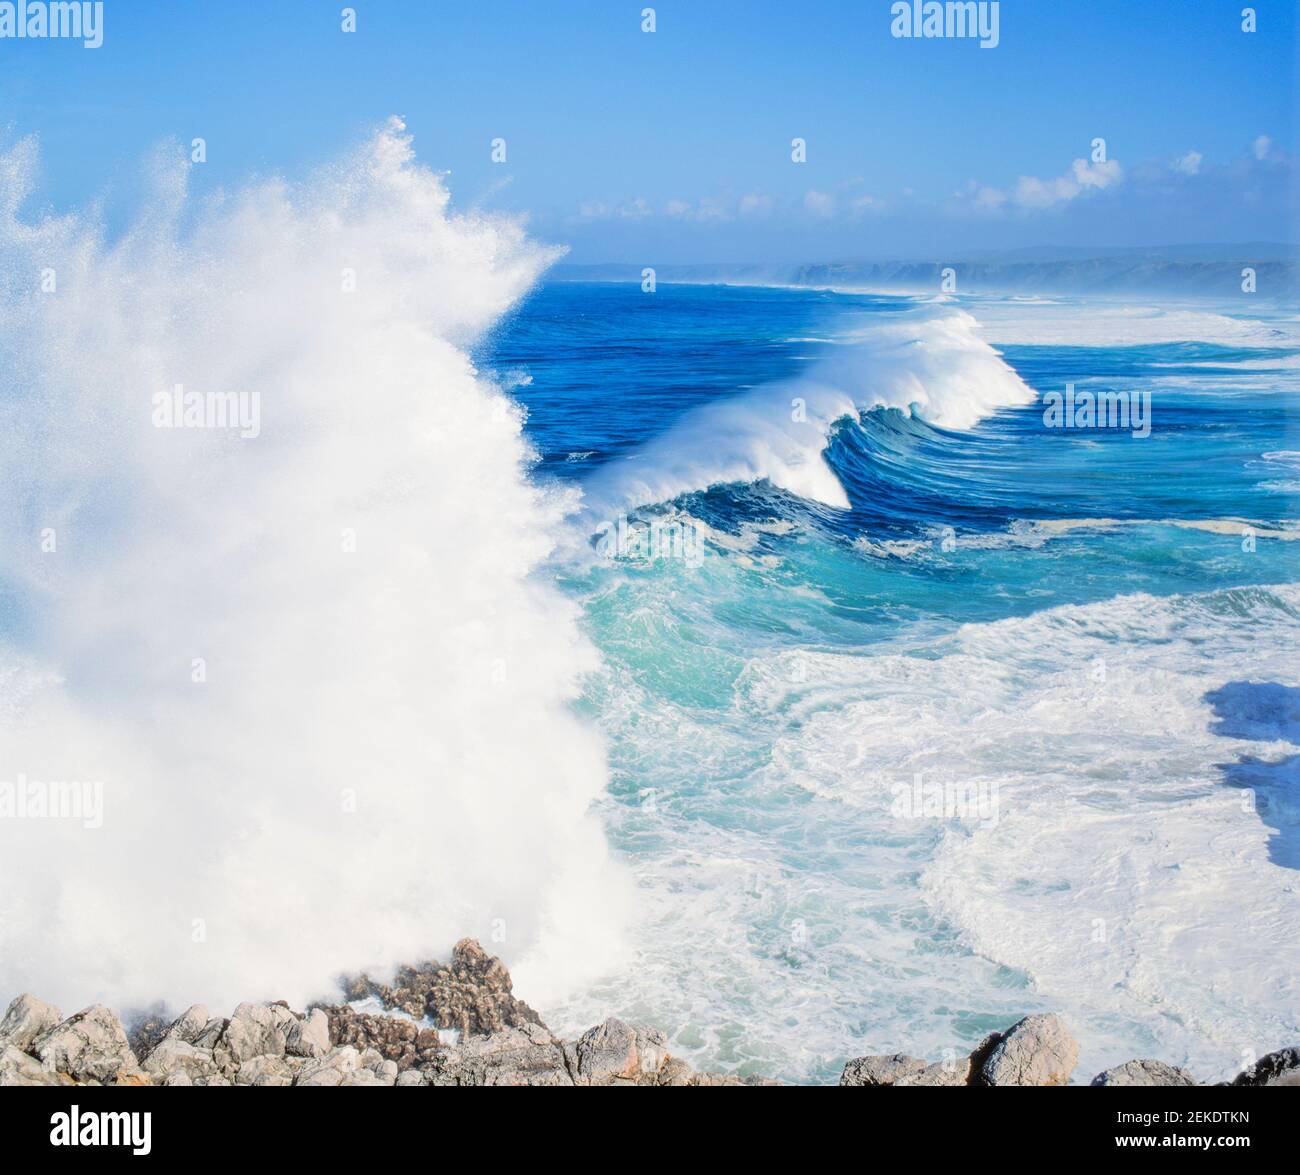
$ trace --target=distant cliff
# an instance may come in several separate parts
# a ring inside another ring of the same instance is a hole
[[[786,285],[906,292],[938,292],[944,268],[955,270],[958,293],[1008,292],[1098,294],[1142,293],[1231,299],[1242,295],[1243,269],[1253,269],[1257,296],[1268,299],[1300,296],[1300,248],[1285,244],[1260,242],[1237,245],[1194,245],[1164,248],[1085,251],[1040,248],[997,254],[974,254],[964,258],[828,262],[793,265],[731,264],[655,265],[651,259],[644,264],[560,265],[550,273],[553,280],[590,281],[641,281],[644,266],[654,267],[657,282]]]

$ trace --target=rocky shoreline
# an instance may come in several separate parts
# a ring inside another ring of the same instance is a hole
[[[401,1086],[518,1085],[762,1086],[782,1084],[772,1079],[702,1073],[669,1052],[667,1036],[657,1029],[610,1018],[570,1042],[553,1035],[533,1009],[514,996],[507,968],[472,939],[456,944],[450,964],[428,963],[399,969],[391,984],[379,983],[364,975],[342,981],[343,1002],[294,1011],[284,1001],[240,1004],[229,1017],[214,1017],[200,1004],[173,1018],[153,1014],[132,1019],[130,1031],[106,1006],[93,1005],[65,1019],[58,1009],[24,993],[12,1001],[0,1022],[0,1085],[119,1086],[243,1085],[248,1086]],[[934,1063],[903,1054],[858,1057],[845,1063],[840,1086],[1065,1085],[1072,1080],[1079,1049],[1059,1015],[1038,1013],[988,1037],[971,1054]],[[1189,1072],[1156,1060],[1137,1059],[1099,1073],[1089,1084],[1119,1086],[1190,1086],[1199,1084]],[[1272,1052],[1226,1085],[1300,1085],[1300,1046]],[[374,1000],[383,1012],[358,1011],[351,1002]]]

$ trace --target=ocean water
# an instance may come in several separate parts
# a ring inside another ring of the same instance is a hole
[[[576,705],[604,733],[612,776],[597,808],[610,846],[637,886],[622,965],[546,1009],[551,1021],[575,1030],[611,1012],[661,1025],[698,1064],[805,1081],[834,1081],[846,1056],[903,1051],[936,1059],[1035,1009],[1063,1012],[1082,1043],[1081,1075],[1138,1056],[1158,1056],[1215,1079],[1300,1036],[1300,660],[1298,367],[1300,320],[1278,308],[1032,298],[938,299],[801,289],[545,283],[483,342],[475,357],[524,403],[540,481],[579,488],[583,500],[546,572],[581,609],[581,626],[601,655]],[[1042,397],[1066,386],[1149,397],[1150,429],[1046,428]],[[622,519],[626,534],[654,522],[686,543],[610,546]]]
[[[662,1026],[698,1065],[830,1082],[850,1055],[904,1050],[936,1059],[1039,1007],[1064,1012],[1082,1044],[1081,1074],[1142,1054],[1187,1064],[1207,1079],[1297,1038],[1297,587],[1295,402],[1300,333],[1295,315],[1245,297],[1235,306],[876,296],[831,291],[546,283],[559,251],[533,242],[518,221],[454,206],[445,176],[423,165],[395,119],[315,176],[261,180],[195,202],[179,147],[152,160],[130,225],[107,227],[96,208],[53,213],[39,199],[37,144],[23,139],[0,156],[0,996],[30,991],[67,1009],[332,998],[337,976],[439,956],[470,934],[507,960],[520,993],[568,1033],[615,1014]],[[1042,400],[1066,384],[1151,395],[1151,432],[1045,429]],[[180,385],[201,397],[259,397],[255,437],[203,420],[159,428],[154,405]],[[13,807],[69,781],[101,789],[93,811]],[[637,530],[655,526],[655,558],[643,558]]]

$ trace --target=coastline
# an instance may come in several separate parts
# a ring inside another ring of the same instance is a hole
[[[226,1018],[195,1004],[174,1018],[157,1014],[132,1017],[129,1030],[109,1008],[94,1004],[65,1019],[58,1009],[26,993],[13,999],[0,1022],[0,1086],[394,1086],[779,1086],[777,1079],[701,1072],[669,1051],[667,1036],[657,1028],[609,1018],[570,1041],[554,1035],[530,1006],[515,996],[507,968],[473,939],[457,942],[449,965],[432,962],[399,968],[390,984],[363,975],[340,980],[343,1002],[294,1011],[283,1001],[242,1003]],[[1300,1045],[1261,1057],[1230,1082],[1202,1083],[1184,1068],[1140,1057],[1083,1080],[1077,1072],[1078,1045],[1060,1015],[1032,1014],[989,1036],[964,1057],[951,1049],[936,1063],[905,1054],[847,1057],[839,1086],[1196,1086],[1300,1086]],[[378,1004],[382,1012],[358,1011],[357,1003]]]

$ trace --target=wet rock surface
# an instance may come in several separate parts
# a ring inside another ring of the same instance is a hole
[[[111,1010],[95,1004],[68,1017],[29,993],[17,996],[0,1017],[0,1085],[323,1086],[764,1086],[781,1084],[768,1078],[697,1072],[688,1061],[672,1054],[668,1035],[656,1028],[611,1017],[569,1041],[555,1035],[532,1008],[514,996],[508,969],[474,940],[457,942],[449,964],[430,962],[399,969],[390,984],[359,975],[340,984],[347,1000],[374,1001],[384,1012],[360,1009],[347,1002],[314,1005],[299,1013],[282,1001],[241,1003],[225,1018],[197,1004],[174,1016],[159,1006],[132,1018],[130,1033]],[[988,1036],[968,1055],[952,1051],[936,1062],[905,1054],[865,1055],[845,1063],[840,1086],[943,1086],[1064,1085],[1072,1079],[1079,1047],[1059,1015],[1035,1014]],[[1184,1086],[1197,1084],[1187,1071],[1154,1059],[1136,1059],[1106,1070],[1092,1079],[1093,1086]],[[1300,1085],[1300,1046],[1269,1053],[1227,1085]]]

